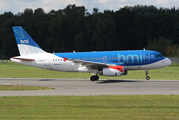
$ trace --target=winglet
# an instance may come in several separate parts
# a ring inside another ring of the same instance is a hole
[[[64,62],[65,62],[69,59],[64,57],[62,57],[64,58]]]

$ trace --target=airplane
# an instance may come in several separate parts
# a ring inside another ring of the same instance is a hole
[[[29,35],[21,26],[14,26],[13,29],[15,36],[20,56],[18,56],[10,58],[11,61],[17,63],[21,64],[49,70],[69,72],[83,72],[92,73],[92,76],[90,78],[91,81],[97,81],[99,78],[98,73],[99,75],[108,76],[118,76],[127,75],[129,70],[145,70],[146,75],[146,79],[149,80],[150,78],[148,75],[148,70],[150,69],[154,69],[161,68],[169,66],[172,62],[169,58],[165,57],[160,53],[155,51],[147,50],[134,50],[122,51],[118,51],[86,52],[76,52],[74,51],[70,53],[50,53],[46,52],[43,50],[41,48]]]

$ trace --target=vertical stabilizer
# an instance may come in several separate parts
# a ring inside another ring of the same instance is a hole
[[[21,56],[34,55],[36,55],[45,53],[47,53],[40,48],[40,47],[29,35],[21,26],[17,26],[13,27],[13,29],[15,36],[18,48]]]

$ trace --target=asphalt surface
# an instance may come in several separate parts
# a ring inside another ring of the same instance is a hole
[[[164,95],[179,95],[179,81],[175,80],[152,80],[148,81],[144,80],[101,80],[93,82],[89,80],[85,79],[42,79],[16,78],[0,78],[0,85],[17,85],[38,86],[44,86],[53,87],[56,89],[54,90],[39,90],[19,91],[0,91],[0,96],[35,96],[56,95],[61,95],[80,96],[101,95],[153,95],[157,94]]]

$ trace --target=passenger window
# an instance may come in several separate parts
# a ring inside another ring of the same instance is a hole
[[[158,55],[156,55],[156,58],[158,58]]]

